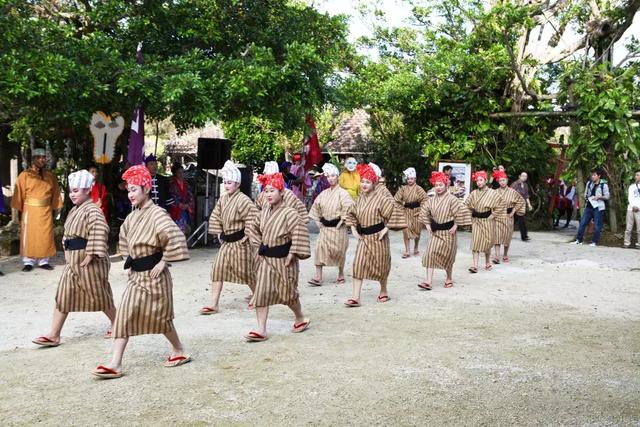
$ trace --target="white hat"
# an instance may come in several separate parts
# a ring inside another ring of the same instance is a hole
[[[416,178],[416,172],[415,168],[411,167],[410,167],[403,171],[404,175],[408,178]]]
[[[279,167],[277,162],[273,161],[266,161],[265,164],[263,171],[263,174],[266,175],[274,174],[280,172]]]
[[[221,171],[222,172],[223,180],[228,181],[236,182],[237,183],[241,183],[241,172],[233,162],[229,160],[227,160],[224,165]]]
[[[374,171],[376,175],[378,178],[382,177],[382,171],[379,166],[374,163],[370,162],[369,165]]]
[[[90,189],[94,182],[94,176],[85,169],[71,173],[68,177],[68,183],[70,189]]]
[[[337,167],[331,163],[328,162],[323,165],[322,170],[323,171],[325,175],[332,175],[339,176],[340,173]]]
[[[46,152],[45,149],[41,148],[37,148],[32,150],[32,157],[41,156],[46,156]]]

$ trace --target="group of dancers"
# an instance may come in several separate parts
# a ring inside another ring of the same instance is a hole
[[[267,162],[262,175],[257,176],[263,190],[254,202],[240,190],[241,172],[233,162],[227,161],[222,170],[224,190],[209,219],[209,232],[218,236],[221,246],[211,268],[212,302],[199,311],[203,316],[218,313],[223,283],[228,282],[246,285],[250,293],[247,297],[249,308],[256,311],[257,327],[244,336],[248,342],[258,342],[268,340],[267,325],[270,305],[287,305],[295,315],[291,333],[306,331],[312,321],[303,312],[298,290],[299,262],[312,256],[307,222],[314,220],[320,229],[315,254],[315,274],[309,282],[313,286],[323,285],[323,267],[338,267],[337,284],[345,283],[344,267],[350,232],[357,240],[352,276],[352,296],[345,301],[346,307],[360,307],[363,280],[379,281],[378,303],[390,301],[387,285],[391,266],[389,230],[403,230],[407,257],[414,239],[414,255],[418,255],[421,230],[426,228],[431,235],[422,258],[427,278],[417,286],[431,291],[434,269],[446,271],[445,289],[453,286],[452,272],[457,250],[456,235],[459,227],[471,225],[473,262],[469,272],[477,273],[480,254],[485,253],[485,270],[490,271],[493,263],[508,262],[508,250],[513,230],[513,214],[524,214],[524,199],[507,185],[507,175],[502,171],[494,172],[493,178],[501,184],[497,191],[488,187],[486,171],[476,172],[472,178],[477,187],[464,202],[451,193],[449,176],[441,172],[432,172],[430,180],[434,193],[431,197],[418,185],[414,168],[405,169],[406,184],[393,196],[381,180],[382,172],[374,163],[357,164],[361,190],[355,199],[339,185],[339,169],[331,163],[324,164],[322,170],[330,185],[316,199],[309,213],[299,199],[286,187],[276,162]],[[170,263],[190,259],[184,235],[164,209],[154,204],[150,197],[151,175],[143,165],[130,167],[123,175],[134,210],[120,227],[119,251],[126,259],[124,268],[129,270],[127,287],[116,311],[109,281],[108,226],[101,211],[91,200],[90,193],[94,177],[84,169],[68,176],[70,198],[74,205],[67,218],[64,229],[65,267],[59,282],[51,332],[32,341],[38,345],[52,347],[60,345],[60,334],[68,313],[79,311],[104,311],[112,325],[105,338],[114,338],[113,354],[110,362],[97,366],[93,374],[104,379],[121,378],[123,356],[130,336],[146,334],[164,334],[173,348],[163,366],[174,367],[190,362],[173,324],[174,315]],[[494,246],[496,252],[492,261],[491,250]]]

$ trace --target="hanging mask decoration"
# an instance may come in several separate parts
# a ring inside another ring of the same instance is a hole
[[[124,120],[120,115],[109,116],[99,110],[92,115],[90,126],[90,131],[94,140],[94,145],[93,152],[95,162],[99,164],[105,164],[109,163],[113,160],[116,142],[118,138],[122,133],[124,129]]]
[[[346,159],[344,164],[346,169],[350,172],[352,172],[356,170],[357,162],[355,158],[351,157],[350,157]]]

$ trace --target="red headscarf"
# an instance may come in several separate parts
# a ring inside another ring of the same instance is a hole
[[[472,181],[477,182],[477,181],[479,178],[483,178],[486,182],[488,178],[486,171],[479,171],[472,174]]]
[[[378,177],[375,172],[373,168],[368,164],[358,164],[356,167],[357,171],[359,174],[361,179],[363,179],[373,182],[371,183],[375,183],[378,181]]]
[[[508,179],[508,177],[505,171],[497,170],[492,173],[493,180],[498,181],[503,178]]]
[[[131,167],[124,172],[121,178],[126,181],[128,185],[135,185],[144,187],[151,188],[152,184],[152,179],[149,170],[143,165],[137,165]]]
[[[450,182],[449,177],[443,172],[441,172],[435,171],[431,173],[431,176],[429,181],[433,187],[437,182],[441,182],[445,184],[445,186],[448,186]]]
[[[293,161],[300,161],[302,160],[302,156],[301,153],[297,153],[293,154],[293,158],[292,156]]]
[[[285,190],[284,189],[284,181],[282,173],[274,173],[276,174],[260,175],[258,176],[258,180],[264,189],[269,185],[281,191]]]

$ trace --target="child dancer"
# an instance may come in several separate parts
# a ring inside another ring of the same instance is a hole
[[[413,256],[419,255],[419,245],[420,237],[423,226],[419,219],[421,206],[428,199],[427,194],[421,186],[417,185],[416,169],[410,167],[403,172],[406,178],[406,185],[401,186],[395,194],[395,201],[401,206],[404,211],[407,223],[407,228],[403,229],[403,235],[405,246],[405,252],[401,258],[409,258],[410,254],[410,241],[414,240],[414,247]]]
[[[505,171],[497,171],[492,174],[494,179],[499,185],[497,191],[506,206],[506,211],[495,219],[495,257],[493,260],[494,264],[500,264],[500,253],[501,245],[504,245],[504,253],[502,257],[502,262],[509,263],[508,253],[514,228],[514,215],[525,215],[525,201],[519,193],[508,186],[508,177]]]

